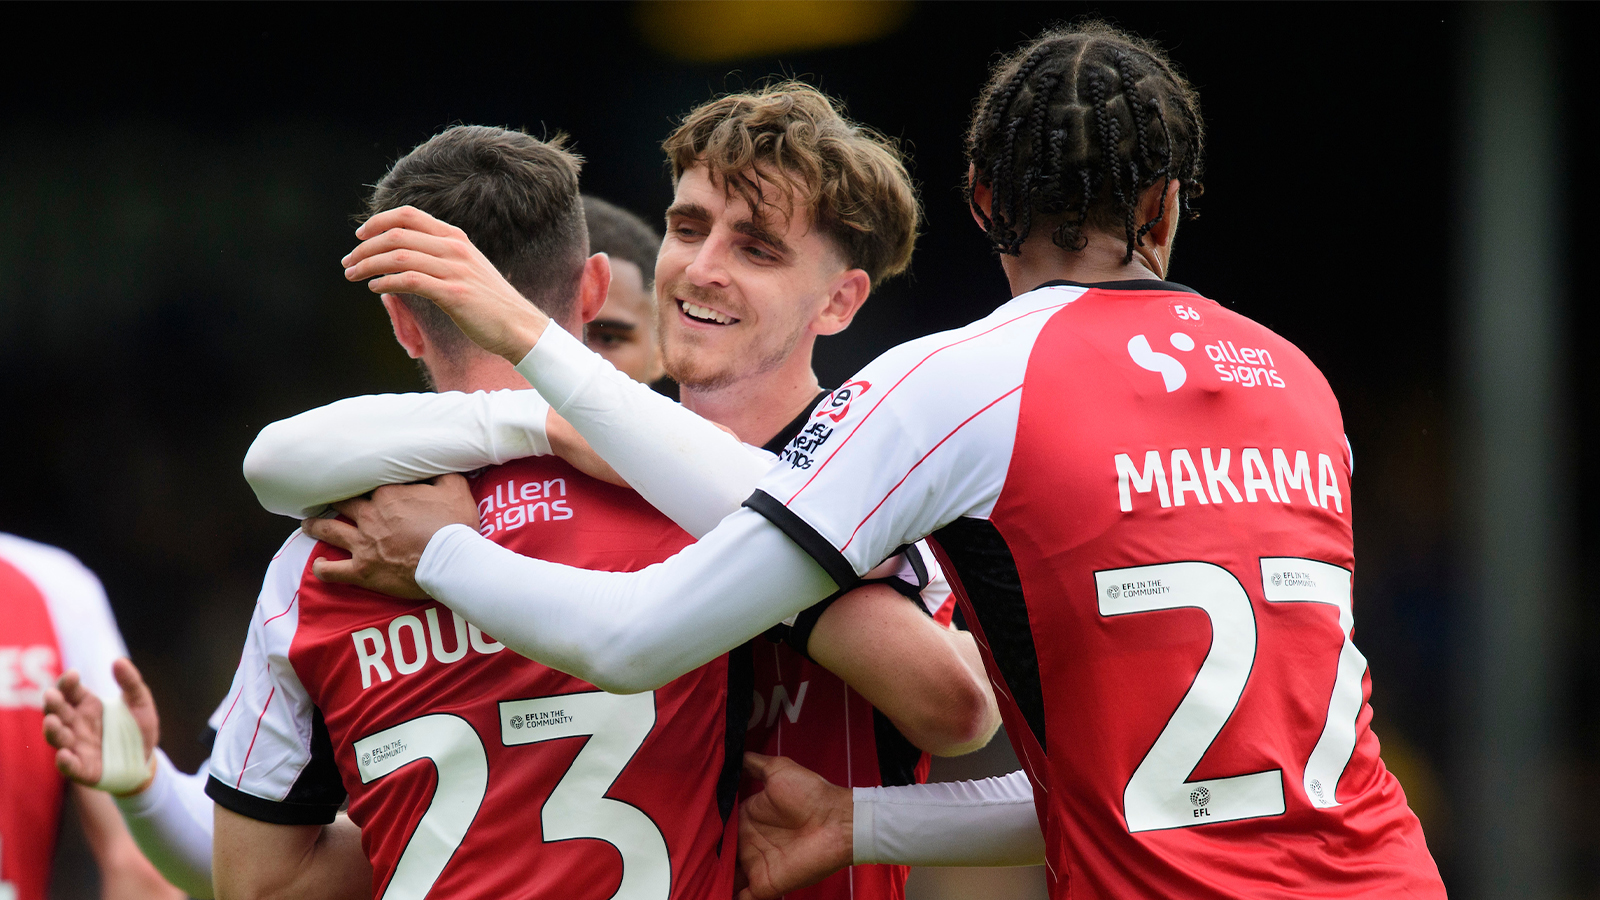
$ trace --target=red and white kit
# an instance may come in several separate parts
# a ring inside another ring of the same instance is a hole
[[[246,816],[282,824],[327,823],[345,797],[375,871],[375,897],[617,898],[698,898],[732,895],[735,836],[732,810],[738,772],[743,721],[729,729],[728,665],[724,656],[654,691],[620,696],[515,655],[437,602],[397,600],[352,587],[320,583],[309,571],[314,558],[346,555],[298,533],[284,545],[268,572],[213,754],[207,791],[220,805]],[[632,571],[667,558],[692,539],[628,490],[591,480],[548,456],[495,466],[470,478],[487,538],[519,552],[601,570]]]
[[[111,675],[112,661],[127,654],[99,580],[66,551],[6,534],[0,534],[0,898],[7,900],[45,900],[65,783],[54,767],[55,751],[43,739],[43,692],[67,669],[78,669],[86,686],[103,697],[119,691]]]
[[[747,750],[788,757],[842,787],[899,786],[926,783],[931,759],[902,735],[890,720],[841,679],[784,641],[758,638],[751,643],[754,698],[746,739]],[[787,900],[897,900],[903,898],[909,867],[902,865],[855,865],[841,870],[808,887],[786,893]],[[924,560],[925,544],[907,550],[916,554],[917,564],[904,563],[895,578],[902,593],[915,596],[934,620],[948,627],[955,608],[954,598],[935,560]]]
[[[1033,782],[1055,897],[1444,896],[1437,871],[1397,781],[1382,764],[1370,725],[1366,662],[1352,642],[1350,459],[1337,404],[1323,376],[1298,349],[1269,330],[1176,284],[1128,281],[1097,287],[1056,283],[1019,296],[979,322],[892,349],[816,409],[813,424],[747,504],[784,530],[839,581],[864,572],[904,544],[929,534],[985,655],[1017,754]]]

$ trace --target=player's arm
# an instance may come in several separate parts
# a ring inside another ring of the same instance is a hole
[[[245,456],[243,472],[265,510],[298,518],[321,514],[329,503],[365,493],[380,485],[414,482],[445,473],[466,471],[523,457],[550,454],[551,444],[547,429],[548,404],[534,391],[493,391],[370,395],[345,399],[268,425],[258,436]]]
[[[814,883],[848,865],[877,863],[930,866],[1009,866],[1042,864],[1045,850],[1028,779],[1019,771],[1004,777],[965,782],[850,789],[839,787],[786,758],[746,753],[745,770],[763,789],[745,800],[741,809],[739,859],[750,886],[739,900],[766,900]]]
[[[916,746],[936,755],[953,756],[971,752],[987,744],[1000,724],[999,712],[972,635],[939,625],[918,604],[887,585],[865,585],[836,600],[822,612],[809,636],[806,650],[814,660],[840,677],[887,717]]]
[[[372,869],[361,849],[359,828],[343,817],[328,825],[280,825],[258,820],[216,806],[214,868],[217,900],[368,900],[372,891]]]
[[[503,353],[553,407],[548,440],[562,457],[588,472],[583,463],[591,449],[644,498],[695,537],[702,536],[742,503],[770,466],[770,459],[754,456],[733,436],[642,384],[635,382],[559,327],[545,328],[549,318],[522,298],[459,230],[414,208],[404,207],[375,215],[356,232],[369,239],[347,258],[347,276],[356,281],[410,265],[410,270],[375,278],[369,286],[377,292],[416,292],[446,307],[457,295],[482,300],[536,332],[514,351]],[[434,470],[407,477],[372,481],[335,499],[354,496],[380,484],[409,482],[448,471],[462,471],[489,463],[480,460],[476,465]],[[383,452],[399,457],[433,451],[400,432]],[[469,441],[482,446],[485,420],[457,419],[440,427],[476,429]],[[291,466],[281,466],[285,479],[304,478]],[[415,291],[397,285],[416,279]],[[445,442],[462,440],[460,436],[440,435]]]
[[[100,871],[102,900],[180,900],[186,895],[184,891],[167,882],[136,845],[108,795],[102,792],[74,784],[70,793],[87,843]]]
[[[118,659],[112,669],[122,695],[106,704],[83,684],[75,671],[68,671],[45,696],[45,738],[57,751],[57,768],[80,787],[83,796],[96,795],[91,808],[120,812],[123,820],[114,831],[102,826],[98,830],[116,839],[109,850],[120,851],[122,839],[130,840],[145,867],[152,863],[161,876],[195,898],[211,897],[212,803],[204,793],[204,776],[180,773],[158,747],[159,721],[152,695],[130,660]],[[115,862],[122,860],[119,851],[107,857]],[[134,868],[130,877],[137,881],[142,875]]]

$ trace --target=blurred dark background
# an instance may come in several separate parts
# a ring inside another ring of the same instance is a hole
[[[1501,896],[1482,887],[1483,782],[1475,766],[1477,629],[1468,556],[1484,552],[1463,530],[1464,464],[1476,423],[1463,371],[1464,221],[1477,37],[1495,32],[1492,10],[1447,4],[1310,5],[707,2],[671,4],[47,6],[12,28],[0,112],[0,528],[70,549],[103,578],[130,649],[161,701],[165,748],[187,770],[206,754],[193,738],[228,687],[264,565],[294,524],[260,511],[238,470],[246,446],[266,422],[355,393],[421,389],[374,296],[340,276],[365,188],[413,145],[452,123],[512,125],[543,136],[566,131],[586,158],[585,189],[657,220],[672,192],[658,142],[694,104],[777,73],[802,77],[845,101],[851,116],[905,141],[928,215],[910,276],[882,287],[849,332],[820,346],[821,379],[835,383],[893,343],[972,320],[1007,298],[1006,285],[960,200],[961,133],[990,61],[1051,22],[1095,13],[1164,45],[1199,90],[1210,133],[1200,220],[1184,225],[1171,277],[1272,327],[1308,352],[1340,396],[1356,461],[1356,640],[1372,663],[1374,727],[1456,896]],[[1583,561],[1600,538],[1594,519],[1600,376],[1584,363],[1600,322],[1580,283],[1580,260],[1596,243],[1590,141],[1579,137],[1600,86],[1588,59],[1593,6],[1513,9],[1542,23],[1556,143],[1545,164],[1559,200],[1537,232],[1554,240],[1556,345],[1536,351],[1555,374],[1556,427],[1546,441],[1560,500],[1551,531],[1563,569],[1536,654],[1548,676],[1538,813],[1550,837],[1547,887],[1524,896],[1600,896],[1600,833],[1584,799],[1600,789],[1600,660],[1586,650],[1600,634]],[[922,897],[1038,892],[1036,875],[924,872],[913,884]],[[1005,767],[1004,750],[940,769],[949,777]],[[66,876],[56,894],[75,897],[85,882]]]

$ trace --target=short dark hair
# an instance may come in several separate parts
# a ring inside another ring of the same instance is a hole
[[[570,316],[588,251],[587,233],[577,185],[582,158],[565,149],[565,135],[544,142],[518,130],[481,126],[455,126],[435,135],[398,160],[374,187],[367,204],[367,216],[408,204],[464,231],[472,242],[522,295],[559,322]],[[470,343],[452,320],[432,302],[413,295],[400,295],[429,336],[447,352],[459,351]]]
[[[704,164],[713,181],[746,201],[758,222],[771,199],[763,198],[759,182],[749,177],[752,172],[786,187],[812,212],[816,226],[833,240],[849,266],[864,269],[875,286],[909,267],[921,212],[916,190],[896,142],[870,128],[844,118],[831,98],[808,84],[788,79],[747,92],[719,97],[696,108],[664,142],[675,184],[687,170]]]
[[[655,264],[662,242],[662,236],[641,217],[608,201],[592,195],[583,195],[582,200],[588,231],[590,252],[605,252],[614,260],[631,262],[639,267],[646,289],[653,281]]]
[[[1201,159],[1204,131],[1196,93],[1163,52],[1149,42],[1096,20],[1077,25],[1052,28],[1000,60],[992,69],[990,81],[979,98],[967,137],[967,152],[974,174],[966,188],[970,206],[985,226],[992,245],[1002,254],[1017,255],[1036,221],[1053,228],[1052,241],[1066,250],[1086,247],[1085,227],[1123,231],[1130,261],[1135,247],[1164,213],[1167,182],[1178,179],[1182,215],[1193,217],[1191,200],[1202,193]],[[1141,193],[1155,183],[1163,184],[1162,207],[1150,221],[1138,223],[1136,210]],[[986,214],[974,201],[973,188],[980,183],[992,188],[991,210]]]

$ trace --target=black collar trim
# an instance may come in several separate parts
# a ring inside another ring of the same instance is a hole
[[[1052,280],[1039,285],[1035,290],[1052,286],[1068,286],[1107,290],[1151,290],[1184,292],[1199,295],[1197,290],[1178,283],[1153,279],[1134,279],[1127,280],[1092,283],[1084,283],[1067,280]]]
[[[813,410],[820,401],[831,392],[825,389],[818,394],[792,421],[779,430],[773,438],[763,445],[763,449],[774,454],[780,454],[801,430],[805,425]]]

